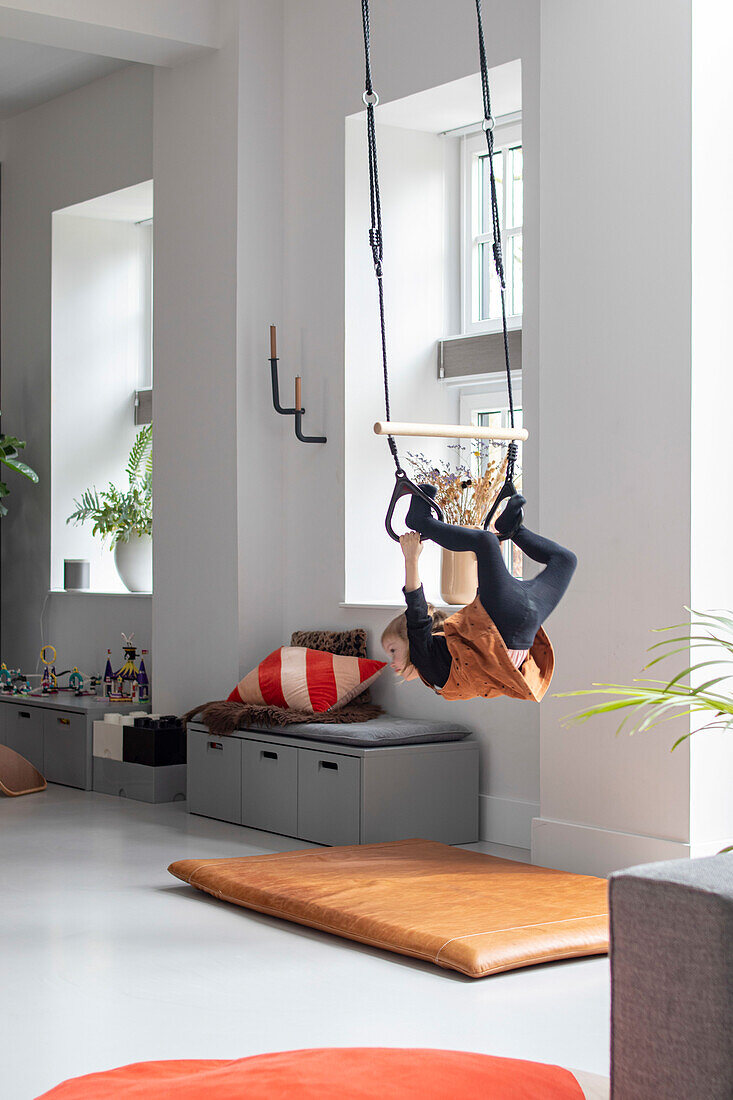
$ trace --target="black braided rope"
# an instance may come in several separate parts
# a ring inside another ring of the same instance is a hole
[[[383,243],[381,201],[379,181],[378,160],[374,110],[376,97],[374,93],[371,69],[369,0],[362,0],[362,11],[365,59],[365,88],[364,99],[366,104],[370,194],[370,208],[371,222],[369,237],[378,289],[384,392],[386,420],[391,421],[391,413],[387,345],[383,279]],[[387,439],[398,475],[403,473],[395,438],[390,435]]]
[[[370,223],[369,239],[378,287],[383,376],[386,420],[391,422],[391,412],[383,279],[383,242],[381,200],[374,110],[377,100],[373,86],[370,47],[370,19],[369,0],[361,0],[365,64],[365,84],[364,101],[366,105],[370,195]],[[514,428],[515,422],[505,298],[506,287],[502,251],[497,191],[493,159],[494,144],[492,115],[481,6],[481,0],[476,0],[480,64],[486,139],[487,143],[490,178],[491,208],[493,236],[492,252],[500,290],[503,335],[509,405],[510,426]],[[516,443],[511,443],[508,449],[506,481],[513,480],[517,450]],[[389,435],[388,442],[398,474],[404,474],[394,436]]]
[[[510,428],[515,428],[515,420],[508,333],[506,315],[506,285],[501,240],[500,223],[493,156],[494,152],[493,122],[483,26],[481,0],[476,0],[476,7],[479,53],[484,115],[484,129],[487,145],[490,180],[491,210],[493,238],[492,251],[500,292],[504,351],[509,408]],[[517,450],[516,442],[508,446],[506,482],[513,481]]]

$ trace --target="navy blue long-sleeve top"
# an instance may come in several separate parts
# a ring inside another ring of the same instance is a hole
[[[433,634],[432,621],[422,585],[417,589],[408,593],[403,587],[407,607],[406,618],[411,662],[426,681],[438,688],[442,688],[449,679],[452,660],[445,637],[441,634]]]

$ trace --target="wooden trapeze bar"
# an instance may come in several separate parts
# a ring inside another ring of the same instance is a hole
[[[495,428],[461,425],[456,425],[392,422],[380,422],[374,423],[374,431],[377,435],[472,439],[484,439],[502,441],[527,441],[529,432],[523,428]]]

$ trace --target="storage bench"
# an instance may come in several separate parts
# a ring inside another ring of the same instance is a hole
[[[462,740],[370,747],[333,743],[324,744],[278,731],[240,730],[226,736],[211,735],[206,726],[195,722],[188,725],[188,804],[189,812],[325,845],[349,845],[420,837],[450,844],[470,843],[478,840],[478,743]]]

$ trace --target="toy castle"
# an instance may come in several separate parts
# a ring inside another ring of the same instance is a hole
[[[114,673],[111,663],[111,650],[107,651],[107,659],[104,676],[104,693],[107,698],[116,702],[148,702],[150,697],[150,685],[144,660],[147,650],[142,649],[140,663],[136,668],[137,649],[132,643],[133,633],[129,637],[122,633],[124,658],[121,668]]]

